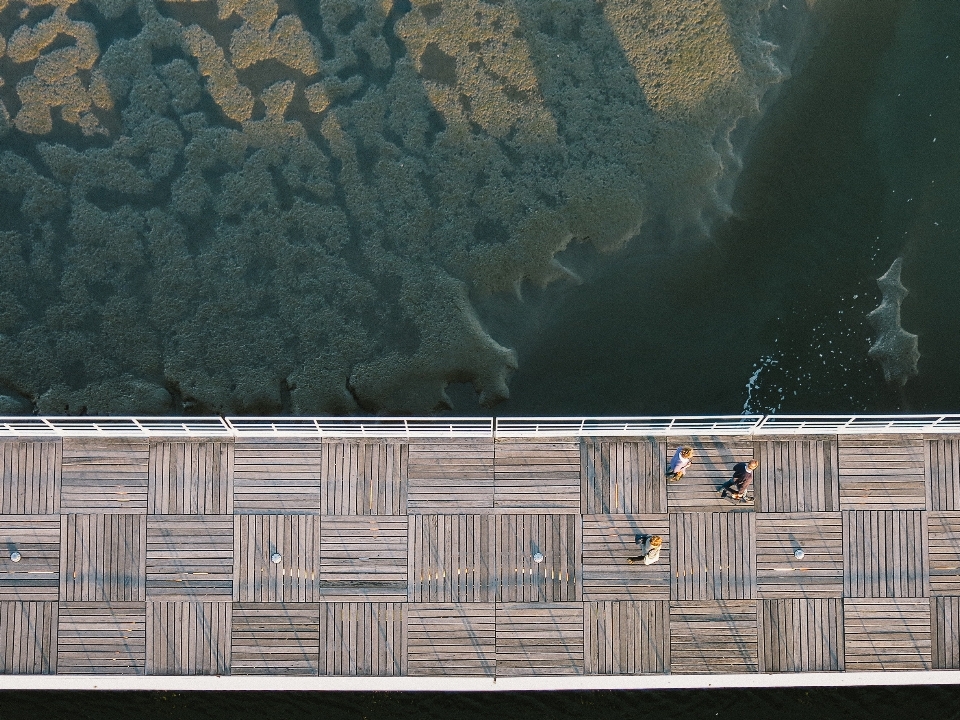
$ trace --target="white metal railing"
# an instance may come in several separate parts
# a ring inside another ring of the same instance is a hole
[[[496,437],[550,436],[554,437],[567,436],[640,436],[663,435],[737,435],[750,434],[763,419],[762,415],[731,415],[726,416],[648,417],[605,417],[575,418],[553,417],[539,418],[505,417],[497,418],[495,431]]]
[[[74,416],[45,418],[28,416],[0,417],[0,436],[68,436],[72,437],[111,436],[187,436],[208,437],[223,436],[246,437],[310,436],[349,437],[493,437],[493,418],[475,418],[317,418],[295,417],[271,418],[245,417],[226,418],[216,417],[155,417],[151,418]]]
[[[960,433],[960,415],[770,415],[691,416],[673,417],[574,417],[430,418],[285,417],[281,418],[222,417],[48,417],[20,416],[0,417],[0,437],[37,436],[104,437],[108,436],[253,437],[442,437],[459,438],[478,437],[685,436],[820,434],[925,433]]]
[[[871,415],[853,416],[831,415],[808,416],[790,415],[773,415],[764,417],[755,430],[753,434],[845,434],[854,433],[861,434],[884,433],[960,433],[960,415],[930,415]]]

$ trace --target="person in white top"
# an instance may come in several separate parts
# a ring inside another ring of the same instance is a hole
[[[671,482],[679,481],[683,476],[686,470],[692,462],[693,450],[690,446],[679,446],[675,452],[668,466],[666,474],[666,479]]]
[[[632,564],[641,562],[645,565],[653,564],[659,560],[662,543],[662,536],[638,535],[635,540],[641,547],[641,555],[628,558],[628,563]]]

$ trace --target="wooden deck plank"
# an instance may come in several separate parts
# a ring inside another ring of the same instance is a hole
[[[761,600],[759,607],[759,652],[762,672],[805,672],[840,671],[844,670],[843,600],[839,598],[780,598]]]
[[[408,457],[408,447],[406,443],[386,442],[355,441],[324,443],[320,508],[323,515],[397,515],[405,513]]]
[[[37,441],[0,441],[0,514],[22,515],[29,514],[56,514],[60,512],[62,454],[62,442],[58,440]]]
[[[318,440],[299,439],[295,440],[260,439],[237,442],[234,453],[234,500],[236,513],[265,514],[275,513],[319,514],[322,477],[323,443]]]
[[[584,641],[585,673],[592,674],[625,675],[666,673],[670,668],[669,602],[664,600],[614,601],[584,602]]]
[[[756,596],[755,536],[755,514],[748,512],[732,513],[670,513],[670,534],[673,544],[673,584],[671,598],[678,600],[750,599]]]
[[[498,677],[550,675],[578,675],[584,673],[584,613],[582,603],[498,603],[496,627],[496,673]]]
[[[494,445],[494,507],[498,513],[514,512],[525,513],[532,509],[552,513],[581,513],[580,483],[580,445],[575,441],[534,441],[507,439],[497,441]]]
[[[494,541],[496,532],[495,515],[413,515],[409,517],[410,529],[408,539],[408,601],[413,602],[443,603],[492,602],[496,599],[496,557]]]
[[[409,676],[424,676],[476,675],[491,677],[495,674],[496,662],[496,611],[494,603],[418,603],[408,603],[408,640],[407,651]]]
[[[231,600],[233,595],[234,563],[234,518],[230,516],[198,515],[159,515],[147,517],[146,550],[146,599],[151,600]]]
[[[241,602],[315,602],[320,600],[320,517],[313,515],[237,515],[235,527],[231,528],[231,545],[236,551],[232,589],[234,599]],[[274,563],[271,559],[275,552],[280,555],[280,562]]]
[[[579,572],[582,551],[581,516],[565,514],[553,515],[507,515],[496,515],[497,569],[498,578],[496,598],[498,602],[528,603],[533,602],[571,602],[581,600],[581,578]],[[544,556],[540,563],[534,560],[538,552]]]
[[[830,512],[839,510],[839,491],[837,442],[834,437],[818,438],[771,439],[756,443],[755,456],[760,464],[755,473],[755,491],[758,511],[775,513]]]
[[[669,520],[666,514],[636,514],[632,515],[584,515],[583,520],[582,579],[584,599],[592,601],[635,600],[666,600],[670,598],[672,557]],[[649,565],[628,563],[628,558],[637,556],[641,553],[635,537],[643,535],[660,535],[663,541],[659,562]]]
[[[843,512],[843,535],[846,548],[844,560],[844,596],[854,598],[925,597],[928,593],[929,579],[926,561],[927,549],[926,513],[921,511],[857,510]]]
[[[234,446],[232,442],[191,441],[187,442],[157,442],[149,444],[148,513],[153,514],[232,514],[234,493],[233,484]]]
[[[937,669],[960,669],[960,596],[931,598],[933,667]]]
[[[581,490],[584,514],[646,514],[666,512],[667,500],[663,461],[658,441],[652,438],[624,441],[593,438],[584,438],[580,440],[581,463]]]
[[[873,437],[866,436],[852,437],[842,436],[838,442],[838,462],[840,497],[840,510],[922,510],[926,508],[926,447],[921,436],[908,435]]]
[[[21,560],[17,563],[11,562],[7,556],[0,564],[0,600],[45,601],[54,601],[59,598],[60,552],[60,515],[5,515],[0,517],[0,545],[8,554],[14,550],[21,553]]]
[[[891,599],[857,599],[849,598],[844,600],[845,669],[849,671],[902,670],[928,670],[932,668],[931,625],[930,604],[928,600],[903,598]]]
[[[951,512],[932,512],[928,514],[928,525],[929,543],[928,554],[930,595],[949,595],[960,596],[960,511]]]
[[[960,511],[960,439],[955,436],[926,440],[926,472],[928,509],[936,511]]]
[[[321,662],[320,625],[321,612],[319,603],[233,603],[231,628],[231,673],[237,675],[296,675],[317,676]]]
[[[145,584],[146,516],[136,515],[65,514],[61,518],[61,548],[60,601],[143,601],[145,597]]]
[[[58,603],[37,601],[1,601],[0,606],[0,636],[3,640],[3,650],[0,654],[0,674],[51,674],[57,671],[57,651]]]
[[[756,519],[756,541],[757,593],[760,598],[811,598],[842,597],[844,588],[844,558],[843,525],[841,513],[819,513],[760,513]],[[795,558],[795,551],[803,549],[803,559]]]
[[[174,601],[170,602],[147,602],[146,607],[146,647],[145,673],[149,675],[223,675],[229,673],[230,665],[232,607],[231,601],[221,602]]]
[[[145,603],[141,602],[60,602],[58,606],[57,655],[57,674],[72,674],[143,675],[145,667],[146,639]]]
[[[343,603],[337,602],[321,603],[320,626],[320,646],[324,650],[320,655],[319,674],[324,675],[349,676],[396,676],[406,674],[407,664],[406,626],[407,603],[395,602]]]
[[[319,593],[322,600],[344,602],[359,601],[402,602],[407,600],[407,577],[408,517],[374,516],[361,517],[323,516],[320,529],[320,570]]]
[[[88,513],[109,511],[142,514],[147,512],[149,464],[149,442],[129,439],[65,438],[62,442],[61,491],[60,507],[62,512]]]
[[[751,672],[757,672],[759,667],[758,642],[757,600],[710,600],[706,601],[671,601],[670,606],[670,668],[672,674],[688,673],[693,674]]]
[[[412,514],[417,513],[427,514],[492,513],[494,508],[494,444],[492,440],[419,442],[410,444],[407,475],[407,511]]]
[[[723,439],[678,437],[660,443],[660,456],[665,469],[677,446],[688,445],[694,449],[691,465],[681,480],[667,483],[667,507],[670,512],[724,512],[752,509],[754,503],[735,504],[719,498],[719,490],[732,476],[734,464],[754,459],[754,443],[734,438]]]

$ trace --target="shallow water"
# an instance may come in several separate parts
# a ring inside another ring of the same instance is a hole
[[[819,19],[825,33],[803,70],[785,84],[751,141],[734,200],[735,216],[716,230],[714,247],[672,247],[653,238],[632,244],[626,256],[611,257],[584,272],[589,280],[579,287],[555,288],[531,301],[540,313],[516,338],[521,364],[502,414],[684,414],[754,412],[806,413],[907,412],[956,412],[960,406],[960,283],[955,278],[960,262],[960,120],[960,6],[948,0],[882,1],[866,3],[821,3]],[[876,280],[900,254],[904,256],[903,282],[911,292],[902,305],[903,328],[919,336],[919,374],[900,389],[884,382],[881,367],[867,356],[872,330],[863,319],[881,300]]]

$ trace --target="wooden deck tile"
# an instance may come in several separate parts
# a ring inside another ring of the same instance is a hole
[[[841,513],[770,513],[758,514],[756,520],[757,596],[765,598],[810,598],[843,597],[844,569],[843,528]],[[805,556],[798,560],[794,554],[797,549],[803,550]]]
[[[723,484],[732,478],[734,464],[746,462],[754,458],[754,443],[733,438],[728,441],[690,438],[672,438],[660,444],[660,452],[663,459],[663,468],[667,466],[677,446],[688,445],[694,449],[692,463],[681,480],[666,483],[668,510],[672,512],[720,512],[737,511],[753,508],[753,503],[736,504],[720,498],[719,491]]]
[[[676,600],[749,599],[756,597],[755,528],[755,514],[751,512],[733,513],[670,513],[670,534],[673,550],[672,555],[673,579],[672,598]]]
[[[496,516],[498,589],[496,598],[500,602],[568,602],[581,600],[581,554],[582,540],[581,515],[500,515]],[[544,556],[542,562],[536,563],[533,556],[538,552]]]
[[[147,517],[146,572],[146,598],[152,600],[231,600],[233,595],[234,561],[234,521],[233,516],[165,515]]]
[[[496,518],[491,515],[411,515],[409,519],[408,553],[409,602],[445,603],[492,602],[496,599]]]
[[[893,436],[840,437],[838,455],[841,510],[921,510],[926,508],[925,456],[927,451],[921,435],[897,435]]]
[[[762,599],[759,606],[759,652],[762,672],[801,672],[842,671],[844,667],[844,640],[843,601],[839,598]]]
[[[670,603],[671,674],[689,674],[758,672],[758,642],[757,600],[719,600],[715,601],[674,601]]]
[[[647,514],[643,515],[584,515],[583,520],[583,596],[585,600],[596,601],[625,600],[666,600],[670,598],[672,553],[669,522],[667,514]],[[659,562],[649,565],[628,563],[628,558],[638,556],[641,549],[634,540],[638,534],[659,535],[663,541]]]
[[[625,441],[584,438],[581,442],[581,476],[584,514],[636,514],[665,513],[667,506],[667,490],[660,444],[653,438]]]
[[[41,441],[0,441],[0,513],[17,515],[30,514],[56,514],[60,512],[62,444],[59,440]]]
[[[6,553],[0,557],[0,600],[56,601],[59,597],[60,545],[60,516],[26,515],[0,515],[0,546]],[[11,561],[8,554],[15,550],[21,553],[22,558],[17,564]]]
[[[320,605],[316,603],[234,603],[231,630],[231,675],[295,675],[317,676],[320,665]]]
[[[65,438],[62,442],[61,499],[60,506],[62,512],[92,513],[109,511],[142,514],[147,512],[149,461],[149,444],[145,441],[125,439]]]
[[[146,608],[146,654],[145,667],[147,675],[225,675],[230,671],[232,602],[148,602]]]
[[[243,602],[314,602],[320,600],[320,517],[313,515],[238,515],[232,540],[235,556],[236,574],[233,587],[234,599]],[[281,555],[280,563],[273,563],[271,557],[275,552]]]
[[[844,596],[863,598],[923,597],[928,594],[929,571],[928,566],[928,542],[925,511],[843,511],[844,559]]]
[[[57,674],[78,674],[143,675],[145,666],[145,603],[139,602],[86,603],[60,603],[59,604],[59,620],[57,636]]]
[[[387,516],[343,517],[323,516],[321,524],[320,596],[327,601],[366,601],[401,602],[407,600],[407,564],[408,518]]]
[[[926,441],[926,471],[928,508],[937,511],[960,511],[960,438],[946,437]]]
[[[933,668],[938,669],[960,669],[960,596],[931,598]]]
[[[928,512],[929,554],[929,595],[953,595],[960,596],[960,512]]]
[[[233,514],[233,482],[234,444],[230,442],[193,442],[158,442],[150,444],[148,510],[149,514]]]
[[[323,443],[318,440],[299,439],[293,440],[259,439],[236,443],[234,463],[234,496],[235,512],[255,514],[280,513],[320,514],[322,453]]]
[[[844,604],[845,671],[905,670],[928,670],[932,668],[931,653],[931,621],[930,604],[927,599],[856,599],[846,598]]]
[[[56,656],[58,616],[58,604],[54,602],[34,602],[4,601],[0,604],[0,635],[3,645],[0,655],[0,674],[50,674],[56,672]]]
[[[666,673],[670,666],[670,643],[669,602],[661,600],[645,600],[641,601],[605,601],[584,603],[584,638],[585,672],[591,674],[631,675],[645,673]]]
[[[584,673],[584,615],[582,603],[531,604],[497,604],[496,653],[496,673],[498,677],[513,676],[571,675]]]
[[[396,676],[406,674],[407,660],[406,620],[406,603],[335,603],[321,603],[320,630],[320,675],[353,676]]]
[[[523,512],[581,513],[580,447],[577,441],[534,441],[503,439],[494,444],[495,460],[494,507],[498,513]]]
[[[408,608],[407,632],[408,662],[408,675],[415,676],[479,675],[490,677],[494,676],[496,667],[496,609],[493,603],[465,603],[455,604],[409,603]]]
[[[61,516],[61,556],[60,601],[143,601],[145,597],[145,575],[146,517],[139,515],[110,515],[66,514]]]
[[[330,442],[324,444],[322,470],[321,515],[400,515],[406,513],[408,448],[406,443],[386,442]]]
[[[437,514],[441,513],[464,514],[489,513],[494,511],[494,444],[492,440],[472,441],[458,441],[438,441],[431,443],[411,443],[409,450],[407,507],[408,513]]]
[[[779,513],[796,512],[830,512],[839,510],[839,492],[837,442],[835,437],[821,438],[797,438],[757,442],[756,457],[760,464],[755,473],[755,492],[758,511]]]

